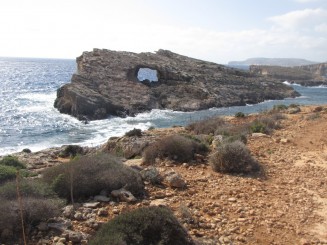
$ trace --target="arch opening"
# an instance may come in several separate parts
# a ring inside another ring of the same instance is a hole
[[[138,81],[142,82],[144,81],[157,82],[159,81],[158,77],[158,73],[157,70],[148,68],[139,68],[138,72],[137,73],[137,77]]]

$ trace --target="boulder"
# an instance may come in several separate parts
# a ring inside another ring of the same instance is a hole
[[[278,81],[253,75],[248,72],[230,68],[225,66],[180,55],[167,50],[160,50],[155,53],[135,53],[95,49],[91,52],[84,52],[77,60],[77,72],[71,77],[71,82],[58,89],[54,106],[62,113],[69,114],[83,121],[102,119],[111,115],[125,117],[153,109],[169,109],[181,111],[192,111],[217,107],[252,104],[271,99],[282,99],[288,97],[294,97],[299,95],[294,89]],[[152,78],[138,74],[144,69],[150,69]]]
[[[137,200],[133,195],[132,193],[128,191],[123,188],[120,188],[122,189],[112,191],[111,194],[113,197],[119,199],[119,201],[127,202],[131,203],[129,202],[135,202]]]
[[[173,172],[166,175],[165,180],[170,187],[177,188],[184,188],[186,185],[185,181],[184,181],[180,175],[180,174]]]

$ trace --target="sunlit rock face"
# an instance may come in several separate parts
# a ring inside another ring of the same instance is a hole
[[[132,116],[138,113],[155,109],[169,109],[181,111],[191,111],[219,107],[257,103],[267,99],[282,99],[286,97],[293,97],[299,95],[292,88],[272,79],[265,78],[243,71],[237,70],[213,63],[187,57],[165,50],[160,50],[155,53],[134,53],[95,49],[91,52],[84,52],[77,60],[77,72],[71,77],[71,82],[58,89],[55,106],[60,112],[69,114],[82,120],[89,120],[102,119],[111,115],[118,116]]]

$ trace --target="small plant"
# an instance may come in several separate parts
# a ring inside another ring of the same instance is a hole
[[[192,131],[196,134],[214,134],[217,129],[222,126],[226,124],[223,118],[219,117],[214,117],[212,118],[211,118],[189,124],[186,128],[188,130]]]
[[[250,125],[250,131],[253,133],[263,133],[267,134],[271,133],[274,129],[279,129],[280,127],[279,119],[273,116],[269,117],[267,117],[259,118],[253,121]]]
[[[315,114],[311,114],[305,118],[307,119],[305,120],[315,120],[320,118],[321,117],[320,113],[313,113]]]
[[[244,118],[245,116],[246,115],[242,112],[237,112],[236,114],[235,112],[235,117],[240,118]]]
[[[72,158],[78,155],[82,155],[84,154],[84,150],[83,147],[76,145],[67,145],[64,149],[64,150],[59,153],[59,156],[62,157],[70,157]]]
[[[14,179],[16,175],[17,169],[11,166],[1,165],[0,166],[0,183],[2,183],[9,180]]]
[[[22,150],[22,152],[27,153],[31,153],[32,151],[30,149],[26,148]]]
[[[266,131],[266,127],[262,122],[258,121],[255,121],[251,124],[250,129],[252,133],[265,133]]]
[[[142,131],[143,130],[139,129],[134,128],[134,129],[129,131],[125,133],[125,136],[130,137],[136,136],[137,137],[141,137],[142,135]]]
[[[286,105],[282,104],[277,104],[279,105],[274,105],[273,107],[273,111],[282,111],[287,110],[288,107]]]
[[[85,199],[97,194],[106,189],[109,192],[119,189],[123,187],[137,196],[143,195],[144,185],[142,180],[140,174],[131,168],[121,163],[119,160],[112,156],[104,153],[92,155],[84,156],[74,159],[68,163],[66,163],[47,169],[43,175],[43,179],[46,183],[50,184],[59,196],[71,200],[72,194],[75,199]]]
[[[244,174],[255,172],[260,170],[260,167],[256,160],[252,157],[249,151],[243,143],[239,141],[234,141],[236,142],[228,143],[224,144],[218,147],[217,152],[212,155],[210,159],[210,164],[214,171],[218,172],[227,173],[246,173]]]
[[[21,222],[22,222],[20,214],[18,211],[22,208],[23,222],[26,231],[30,230],[31,227],[36,225],[41,221],[45,221],[53,217],[60,215],[64,202],[55,195],[48,186],[36,180],[19,179],[17,182],[14,180],[7,182],[0,187],[0,198],[1,202],[0,209],[0,234],[5,230],[9,231],[6,241],[0,240],[6,244],[18,244],[16,240],[18,236],[22,229]],[[20,199],[23,205],[19,205],[17,193],[17,184],[20,195]]]
[[[147,129],[150,131],[154,130],[156,128],[153,126],[151,126]]]
[[[173,214],[168,208],[162,207],[151,207],[140,208],[130,212],[122,214],[102,226],[98,233],[95,235],[94,239],[90,241],[90,245],[100,245],[104,244],[119,245],[125,244],[126,245],[150,245],[154,244],[169,245],[173,244],[176,245],[193,245],[194,243],[186,231],[181,225]]]
[[[25,164],[18,160],[18,158],[13,156],[7,155],[9,156],[5,156],[0,162],[0,165],[10,166],[15,168],[17,169],[21,169],[26,168]]]
[[[179,135],[172,135],[166,137],[151,145],[147,147],[143,153],[143,162],[150,164],[154,164],[156,158],[163,159],[167,158],[174,161],[182,163],[183,162],[188,162],[194,159],[194,153],[201,153],[205,152],[207,148],[206,148],[204,144],[199,143],[189,138]]]

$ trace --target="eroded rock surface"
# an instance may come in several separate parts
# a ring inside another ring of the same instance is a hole
[[[327,63],[316,64],[303,66],[286,67],[276,66],[270,66],[256,65],[250,66],[250,72],[257,75],[264,76],[277,79],[286,80],[292,83],[296,83],[305,86],[314,86],[327,85]]]
[[[84,52],[77,60],[77,73],[72,76],[71,83],[65,85],[58,89],[55,106],[62,113],[69,114],[82,120],[89,120],[102,119],[111,115],[120,116],[132,115],[153,109],[169,109],[181,111],[191,111],[219,107],[250,104],[261,102],[268,99],[281,99],[288,97],[298,96],[297,92],[281,83],[271,79],[251,75],[250,73],[226,67],[222,65],[191,58],[173,53],[166,50],[160,50],[155,53],[136,53],[94,49],[92,52]],[[157,79],[146,79],[142,81],[138,73],[141,68],[149,68],[156,72]]]

